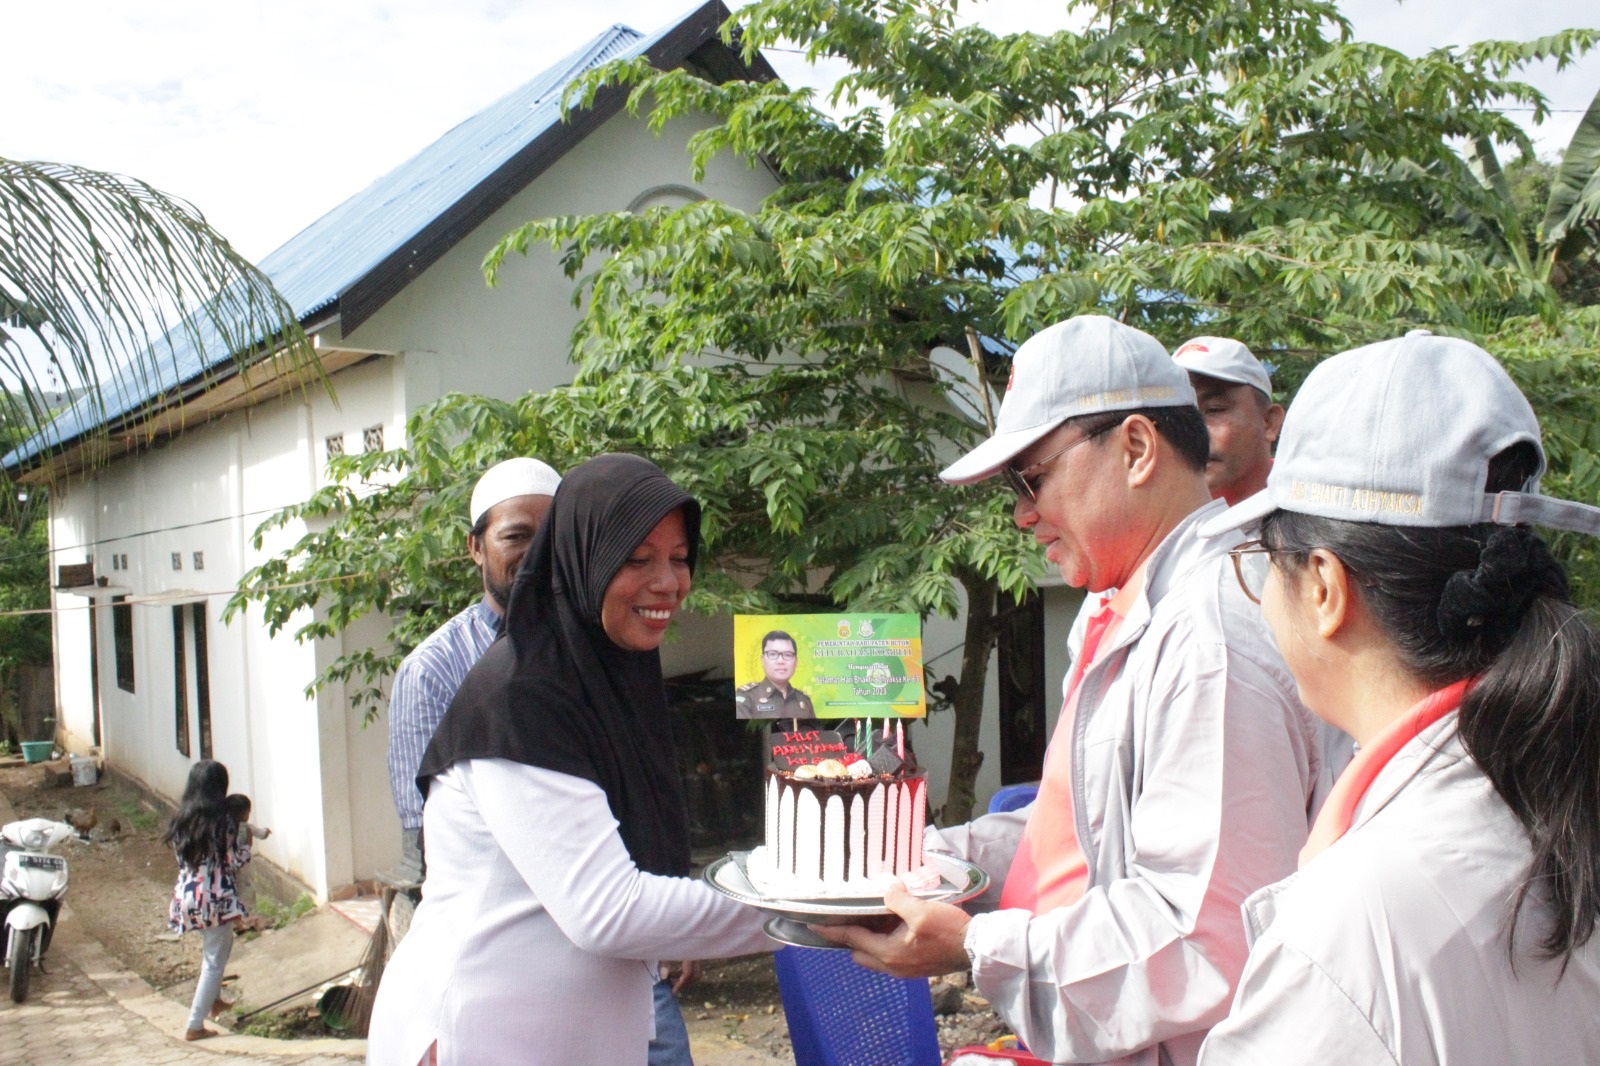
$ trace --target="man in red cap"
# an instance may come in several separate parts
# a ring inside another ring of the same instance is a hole
[[[1188,373],[1211,441],[1205,472],[1208,489],[1231,506],[1264,489],[1286,410],[1272,399],[1272,383],[1268,369],[1239,340],[1201,335],[1183,343],[1173,354],[1174,361]]]

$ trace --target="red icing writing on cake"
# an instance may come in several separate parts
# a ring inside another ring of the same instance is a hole
[[[806,742],[794,744],[774,744],[771,749],[773,754],[786,756],[792,759],[798,755],[817,756],[816,761],[832,757],[847,750],[845,744],[841,742],[830,743],[822,742]]]

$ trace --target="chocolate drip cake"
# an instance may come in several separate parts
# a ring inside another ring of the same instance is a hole
[[[923,835],[926,812],[926,776],[912,764],[883,774],[855,755],[846,760],[829,759],[812,766],[767,770],[765,796],[765,844],[752,852],[746,866],[751,881],[767,895],[794,899],[879,897],[890,880],[923,867]]]

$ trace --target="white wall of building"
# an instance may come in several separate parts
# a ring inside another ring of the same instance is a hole
[[[53,649],[58,733],[71,750],[87,751],[94,742],[90,627],[97,623],[93,597],[86,589],[71,593],[52,592]],[[85,563],[97,555],[91,528],[94,486],[86,481],[60,485],[52,491],[48,535],[52,549],[50,571],[52,587],[58,566]],[[110,639],[109,620],[103,635]]]
[[[573,282],[566,278],[554,253],[542,247],[507,260],[496,289],[488,289],[480,270],[484,257],[501,237],[526,221],[542,217],[624,210],[652,189],[692,187],[707,197],[752,210],[777,184],[766,171],[723,158],[712,162],[703,181],[693,183],[684,142],[706,122],[682,120],[670,124],[660,137],[651,134],[643,122],[624,114],[613,118],[569,152],[346,339],[357,349],[406,350],[405,395],[412,410],[448,392],[478,393],[505,398],[566,383],[573,375],[567,356],[570,336],[580,314],[571,301]]]

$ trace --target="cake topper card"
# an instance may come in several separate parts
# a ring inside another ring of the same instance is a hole
[[[803,615],[736,615],[734,621],[736,708],[740,719],[808,719],[917,718],[926,716],[920,620],[915,614],[844,613]]]

